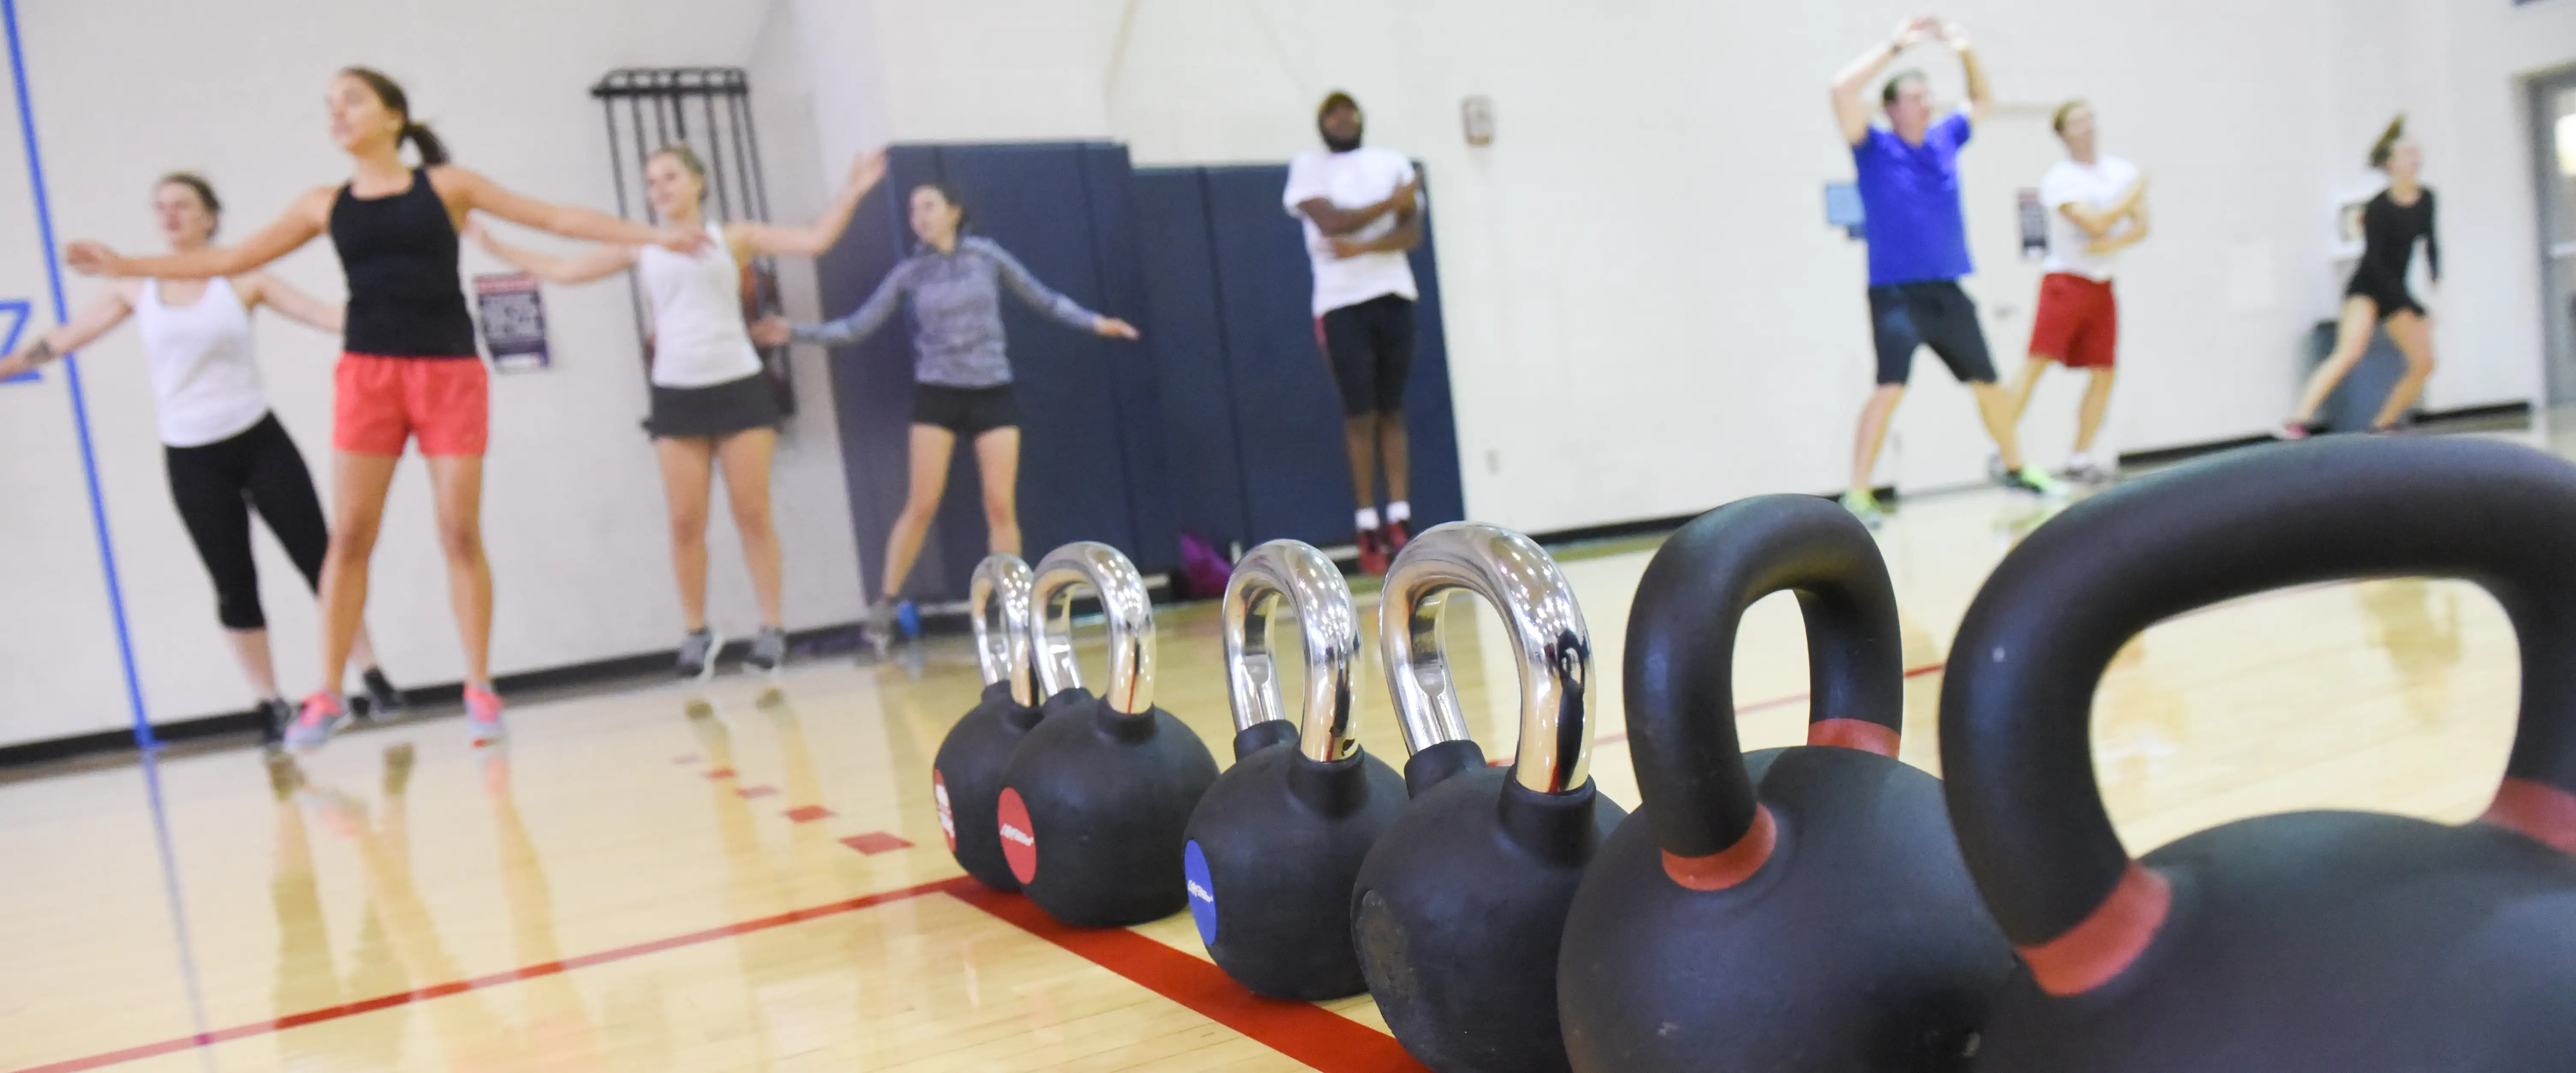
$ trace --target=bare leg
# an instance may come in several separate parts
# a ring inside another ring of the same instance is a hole
[[[1991,381],[1969,384],[1987,431],[1997,446],[2004,469],[2009,473],[2021,470],[2025,463],[2019,448],[2015,426],[2019,411],[2008,391]]]
[[[431,457],[427,459],[433,486],[435,511],[441,547],[447,561],[452,609],[457,622],[466,663],[466,684],[489,686],[489,649],[493,602],[492,578],[480,532],[480,496],[484,458],[479,455]]]
[[[2310,376],[2290,420],[2301,423],[2311,421],[2330,393],[2347,376],[2366,350],[2377,322],[2377,307],[2368,297],[2352,296],[2345,303],[2333,352]]]
[[[1409,501],[1409,447],[1405,419],[1402,411],[1388,411],[1378,415],[1377,441],[1378,457],[1382,461],[1389,503]]]
[[[2029,356],[2021,365],[2008,389],[2011,401],[2011,421],[2016,428],[2024,414],[2038,382],[2049,366],[2057,362],[2054,357],[2033,354]]]
[[[266,629],[234,630],[227,629],[226,634],[240,666],[259,700],[263,702],[279,699],[281,695],[275,678]]]
[[[771,492],[771,472],[777,440],[775,429],[763,428],[733,434],[716,445],[717,457],[723,468],[731,512],[743,549],[764,627],[783,628],[782,557],[773,519]]]
[[[2090,454],[2106,414],[2115,377],[2114,367],[2104,366],[2090,370],[2088,384],[2079,408],[2077,432],[2074,447],[2075,452]]]
[[[380,669],[379,661],[369,632],[362,624],[353,638],[349,668],[361,672]]]
[[[1016,485],[1021,433],[1017,426],[988,430],[976,437],[973,444],[979,467],[990,551],[1020,554],[1021,535],[1016,513]]]
[[[707,570],[706,534],[715,442],[707,437],[661,437],[654,441],[666,495],[673,571],[687,631],[695,632],[705,628],[705,601]]]
[[[2390,427],[2412,409],[2435,365],[2428,320],[2413,311],[2401,311],[2390,317],[2385,326],[2406,360],[2407,370],[2395,386],[2372,423],[2373,429]]]
[[[320,667],[324,676],[324,691],[337,693],[340,677],[361,626],[368,587],[368,566],[380,527],[385,500],[399,456],[336,452],[334,459],[334,518],[318,596],[322,618]]]
[[[1881,384],[1873,391],[1859,416],[1851,484],[1851,491],[1867,493],[1873,488],[1871,477],[1883,446],[1888,425],[1905,389],[1903,384]]]
[[[895,599],[910,572],[942,495],[956,438],[951,431],[934,425],[914,424],[910,429],[908,487],[906,501],[889,536],[879,600]]]
[[[1357,506],[1362,509],[1374,508],[1377,503],[1375,492],[1379,414],[1345,416],[1346,448]]]

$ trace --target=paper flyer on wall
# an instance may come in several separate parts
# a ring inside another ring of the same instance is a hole
[[[541,371],[551,365],[539,279],[526,273],[475,276],[474,284],[481,315],[480,320],[484,342],[494,369],[501,372]]]

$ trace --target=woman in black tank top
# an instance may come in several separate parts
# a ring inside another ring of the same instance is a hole
[[[2371,432],[2390,432],[2413,407],[2435,365],[2428,314],[2406,286],[2415,243],[2423,241],[2434,282],[2440,279],[2439,245],[2434,237],[2434,193],[2420,182],[2421,150],[2406,133],[2402,113],[2387,129],[2371,152],[2370,163],[2389,175],[2390,186],[2364,206],[2365,247],[2349,283],[2334,349],[2310,376],[2296,410],[2276,435],[2287,440],[2310,436],[2312,416],[2361,359],[2377,329],[2383,326],[2406,359],[2406,370],[2371,421]]]
[[[443,144],[412,119],[401,87],[375,71],[352,67],[339,72],[327,94],[331,135],[355,164],[348,184],[309,191],[275,222],[234,247],[209,247],[171,256],[127,258],[95,242],[71,243],[65,260],[80,273],[101,276],[188,279],[241,275],[286,255],[328,231],[340,255],[349,287],[343,357],[336,373],[334,523],[321,586],[323,668],[343,668],[363,613],[370,557],[395,467],[408,441],[416,435],[432,476],[437,519],[466,659],[465,698],[472,743],[486,745],[501,734],[501,702],[490,686],[488,653],[493,595],[478,522],[487,406],[483,373],[457,265],[459,223],[473,210],[569,237],[692,251],[707,241],[703,231],[648,227],[593,211],[532,201],[448,161]],[[346,719],[334,680],[307,698],[286,736],[290,748],[315,749]],[[406,141],[419,150],[420,166],[405,166],[399,152]]]

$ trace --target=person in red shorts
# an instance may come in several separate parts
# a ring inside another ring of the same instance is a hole
[[[344,667],[364,610],[368,564],[395,468],[408,441],[417,439],[432,479],[437,520],[466,661],[463,691],[470,739],[476,747],[496,742],[502,734],[502,705],[489,676],[492,583],[480,536],[481,461],[488,439],[488,382],[460,285],[457,239],[468,213],[479,209],[519,224],[585,240],[660,245],[687,253],[709,241],[702,230],[647,227],[588,210],[539,203],[449,162],[445,147],[428,128],[412,121],[403,89],[379,72],[351,66],[337,74],[325,96],[331,137],[354,161],[349,183],[308,191],[279,219],[235,247],[206,247],[161,257],[126,258],[95,242],[74,242],[65,252],[70,267],[89,275],[183,279],[235,276],[258,269],[328,232],[345,271],[347,291],[343,357],[336,368],[333,522],[321,583],[323,668]],[[307,696],[284,737],[292,750],[318,749],[348,718],[335,689]],[[417,148],[421,164],[407,167],[399,153],[405,141]]]
[[[2109,401],[2116,364],[2118,309],[2112,283],[2113,259],[2118,252],[2144,239],[2148,232],[2144,175],[2129,161],[2098,153],[2095,116],[2087,103],[2073,99],[2055,111],[2053,126],[2068,150],[2068,158],[2052,166],[2041,183],[2041,201],[2050,212],[2047,255],[2029,353],[2011,388],[2012,418],[2016,427],[2041,375],[2051,363],[2089,371],[2090,379],[2080,406],[2074,450],[2062,472],[2068,479],[2091,484],[2105,483],[2115,475],[2117,461],[2098,458],[2093,451]]]

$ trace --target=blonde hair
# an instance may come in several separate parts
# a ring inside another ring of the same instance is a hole
[[[2069,118],[2072,112],[2079,108],[2090,108],[2089,103],[2081,97],[2070,99],[2061,104],[2054,112],[2052,120],[2052,128],[2058,135],[2063,135]]]
[[[669,156],[693,175],[701,184],[700,201],[704,200],[708,191],[708,177],[703,162],[687,143],[674,141],[654,150],[653,157]]]

